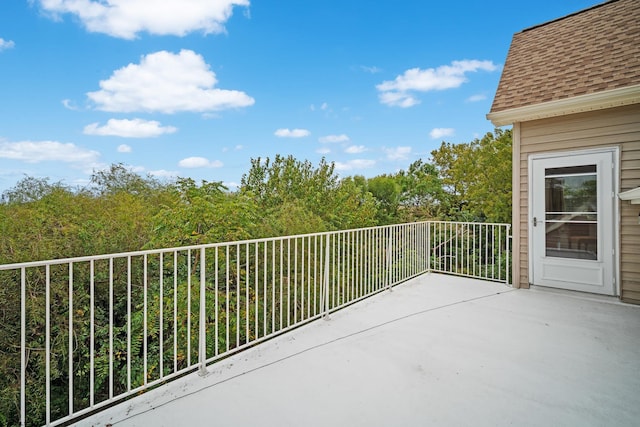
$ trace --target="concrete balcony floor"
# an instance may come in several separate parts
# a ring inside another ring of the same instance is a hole
[[[426,274],[332,315],[330,320],[315,322],[210,366],[208,376],[189,375],[77,423],[86,426],[446,426],[640,426],[640,307],[623,304],[614,299],[546,289],[515,290],[500,284],[444,275]]]

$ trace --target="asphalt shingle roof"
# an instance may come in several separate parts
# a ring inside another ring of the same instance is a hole
[[[526,29],[514,34],[491,110],[492,113],[536,104],[640,84],[640,0],[611,0],[607,2],[559,19]]]

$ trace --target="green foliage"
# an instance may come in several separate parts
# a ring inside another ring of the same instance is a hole
[[[98,195],[105,195],[123,192],[138,196],[143,196],[152,194],[156,190],[162,188],[162,184],[151,176],[142,177],[122,164],[112,164],[108,169],[104,170],[94,171],[88,189],[92,193]]]
[[[400,205],[403,209],[403,219],[409,222],[420,220],[426,220],[438,217],[441,204],[444,194],[442,183],[435,166],[420,159],[412,163],[406,171],[402,170],[396,174],[396,178],[401,188],[400,201]]]
[[[444,194],[441,201],[441,208],[445,218],[469,221],[511,222],[511,153],[512,135],[511,130],[495,129],[495,134],[487,133],[481,140],[477,139],[467,144],[452,144],[443,142],[439,149],[432,151],[432,159],[442,181]]]
[[[8,204],[18,204],[36,201],[52,193],[57,190],[65,190],[68,188],[61,183],[50,183],[48,178],[38,178],[26,176],[17,183],[14,187],[3,192],[0,202]]]
[[[282,218],[285,206],[294,206],[294,211],[312,219],[312,223],[322,226],[313,231],[320,231],[342,229],[363,225],[370,225],[374,220],[372,200],[367,196],[351,181],[341,181],[335,173],[333,164],[329,164],[323,158],[315,168],[309,161],[299,161],[292,156],[284,157],[277,155],[274,160],[257,158],[252,160],[249,172],[242,177],[239,193],[254,200],[265,218]],[[267,235],[273,230],[282,229],[282,227],[267,224],[267,228],[260,234]],[[299,221],[293,220],[298,222],[295,228],[300,229]]]
[[[394,177],[383,175],[372,178],[367,181],[367,189],[372,194],[376,201],[377,209],[377,217],[378,223],[383,225],[395,223],[397,219],[401,192],[401,187]]]
[[[211,182],[203,181],[199,186],[193,179],[178,179],[176,184],[171,190],[171,195],[156,215],[152,218],[153,234],[146,247],[171,247],[204,243],[240,240],[251,238],[254,234],[254,230],[259,222],[257,207],[253,200],[245,195],[227,193],[221,182]]]

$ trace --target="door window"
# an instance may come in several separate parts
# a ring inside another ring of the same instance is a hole
[[[594,164],[578,166],[545,169],[545,230],[546,256],[550,257],[598,260],[598,225],[597,168]]]

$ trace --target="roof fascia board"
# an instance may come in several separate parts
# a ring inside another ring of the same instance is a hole
[[[626,200],[630,201],[631,204],[640,204],[640,187],[620,193],[619,194],[619,198],[622,200]]]
[[[494,126],[501,126],[510,125],[514,123],[540,119],[608,108],[640,103],[640,85],[632,86],[588,94],[526,106],[490,113],[486,115],[487,119],[491,121]]]

